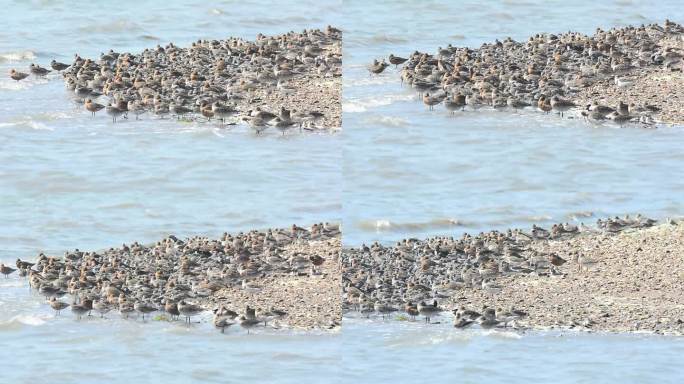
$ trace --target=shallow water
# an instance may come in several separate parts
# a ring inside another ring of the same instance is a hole
[[[681,379],[682,371],[679,361],[684,349],[684,339],[645,335],[590,334],[569,331],[556,331],[520,333],[510,331],[473,329],[455,330],[444,315],[441,324],[424,325],[420,320],[415,322],[394,320],[368,319],[352,315],[345,319],[342,339],[345,365],[343,376],[345,382],[420,382],[499,383],[546,382],[561,383],[644,383],[651,382],[674,383]],[[361,362],[352,369],[347,369],[349,362]]]
[[[341,360],[339,334],[326,332],[305,333],[285,330],[270,330],[255,328],[248,336],[240,326],[227,329],[224,335],[214,329],[207,315],[194,319],[191,326],[184,325],[182,321],[172,322],[135,319],[122,320],[118,314],[111,313],[104,319],[95,316],[77,321],[67,308],[58,318],[35,292],[29,292],[26,280],[13,277],[8,279],[0,278],[0,337],[4,341],[0,352],[0,365],[3,369],[3,383],[64,382],[102,382],[119,383],[149,381],[170,383],[209,382],[222,383],[243,380],[250,382],[296,383],[305,380],[309,382],[322,382],[321,377],[339,376]]]
[[[0,261],[13,265],[17,257],[32,259],[41,251],[59,255],[69,248],[96,249],[137,241],[152,242],[172,233],[181,238],[197,234],[215,235],[252,229],[341,220],[341,138],[339,134],[289,134],[283,138],[275,131],[258,136],[245,127],[221,128],[213,124],[184,123],[141,117],[113,125],[104,113],[93,118],[75,105],[58,75],[15,83],[5,75],[11,67],[26,71],[31,61],[47,66],[52,58],[69,63],[75,52],[89,58],[109,49],[135,51],[172,41],[181,46],[200,38],[255,37],[257,33],[273,34],[337,24],[340,2],[299,1],[275,8],[265,1],[171,2],[119,1],[116,7],[89,1],[73,11],[68,1],[21,1],[2,2],[5,13],[0,39],[0,159]],[[177,323],[126,321],[113,314],[110,319],[75,321],[69,310],[57,319],[41,298],[29,294],[26,281],[15,276],[0,279],[0,362],[3,383],[43,383],[48,372],[50,382],[116,382],[161,381],[165,383],[259,381],[278,383],[317,382],[336,373],[341,359],[337,334],[304,334],[292,331],[258,331],[248,337],[242,329],[232,329],[222,336],[206,320],[189,328]]]
[[[452,45],[477,47],[481,44],[510,36],[520,41],[538,32],[560,32],[575,30],[592,34],[595,28],[663,21],[666,17],[679,21],[684,20],[684,12],[677,1],[659,1],[655,7],[652,3],[627,1],[611,2],[427,1],[417,5],[410,2],[351,2],[345,3],[345,11],[354,22],[346,27],[344,41],[345,50],[343,103],[345,136],[344,243],[350,245],[379,241],[387,243],[404,238],[510,228],[569,221],[591,223],[600,217],[639,212],[657,218],[684,215],[684,198],[681,193],[684,173],[684,156],[679,149],[684,143],[684,128],[663,128],[655,130],[609,125],[594,125],[583,121],[543,115],[532,110],[519,112],[485,110],[467,111],[450,116],[442,105],[431,112],[419,101],[415,92],[400,84],[399,71],[391,67],[379,76],[370,77],[366,67],[374,58],[386,57],[391,53],[405,58],[415,50],[435,52],[439,46]]]

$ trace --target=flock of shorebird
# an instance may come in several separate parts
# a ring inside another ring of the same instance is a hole
[[[504,328],[518,328],[518,322],[524,319],[528,316],[527,312],[516,309],[512,307],[508,310],[498,310],[484,306],[481,312],[469,309],[462,305],[450,311],[453,315],[453,326],[462,330],[476,324],[483,329]],[[426,303],[424,300],[417,304],[410,301],[404,305],[403,310],[413,321],[418,316],[423,316],[426,323],[431,324],[433,318],[441,315],[446,310],[439,306],[438,301],[434,299],[432,303]],[[400,309],[391,305],[377,302],[372,305],[365,303],[359,304],[358,309],[360,313],[368,317],[372,314],[376,313],[381,315],[383,319],[400,310]]]
[[[542,276],[563,275],[568,271],[560,268],[571,260],[579,273],[585,273],[593,269],[598,262],[580,251],[569,250],[565,259],[557,253],[545,251],[538,245],[547,240],[567,240],[584,233],[602,231],[614,233],[628,229],[649,227],[655,224],[654,220],[638,215],[598,220],[596,228],[583,225],[555,224],[548,230],[535,225],[529,232],[517,229],[510,229],[504,232],[492,231],[474,236],[465,233],[462,238],[438,237],[423,240],[407,239],[399,242],[394,246],[384,246],[378,243],[343,250],[342,261],[344,305],[347,310],[356,310],[367,316],[377,312],[384,318],[391,313],[402,310],[412,318],[422,314],[427,322],[445,310],[439,306],[437,299],[460,304],[469,290],[483,291],[486,297],[496,298],[503,290],[498,278],[528,275]],[[506,310],[485,307],[480,313],[459,304],[453,311],[455,326],[460,328],[479,323],[483,328],[504,327],[520,328],[525,326],[520,322],[526,315],[523,311],[511,307]]]
[[[139,54],[110,52],[101,54],[98,60],[85,59],[76,54],[71,65],[52,60],[51,68],[62,73],[66,86],[93,116],[103,109],[115,122],[120,118],[127,118],[131,113],[137,120],[142,114],[150,113],[162,118],[169,115],[179,118],[193,117],[219,120],[223,124],[232,119],[231,125],[244,120],[259,133],[271,126],[284,132],[293,127],[310,130],[318,129],[327,116],[325,110],[312,109],[313,105],[298,105],[299,111],[285,108],[284,103],[293,94],[306,87],[310,78],[341,77],[341,30],[328,26],[324,31],[312,29],[275,36],[258,35],[255,42],[233,37],[223,40],[199,40],[186,49],[171,44],[145,50]],[[45,76],[51,71],[31,63],[30,72],[37,76]],[[11,69],[10,77],[18,82],[26,78],[30,74]],[[268,102],[281,105],[272,112],[265,106]]]
[[[293,246],[302,242],[328,239],[339,235],[339,226],[322,222],[307,229],[294,225],[288,229],[270,229],[233,235],[225,233],[217,241],[203,237],[193,237],[184,241],[170,236],[150,246],[135,243],[99,252],[83,252],[78,250],[67,252],[63,258],[47,256],[41,253],[34,263],[17,259],[15,268],[0,263],[0,272],[6,277],[18,270],[21,277],[27,277],[30,288],[45,298],[56,315],[69,307],[78,320],[94,311],[102,317],[112,311],[118,311],[123,318],[139,313],[143,321],[154,312],[160,311],[166,314],[162,319],[175,320],[182,316],[187,324],[208,308],[214,308],[213,324],[222,331],[236,323],[248,330],[261,324],[265,326],[272,320],[282,320],[288,315],[286,311],[272,307],[264,310],[246,305],[242,314],[232,310],[219,293],[223,289],[242,289],[251,296],[261,291],[260,278],[273,275],[310,275],[321,274],[317,270],[327,259],[318,254],[304,255]],[[71,302],[59,300],[66,295],[72,296]]]
[[[570,110],[580,110],[582,116],[593,121],[610,120],[620,124],[635,121],[649,125],[654,123],[652,116],[660,110],[659,106],[647,104],[648,100],[639,105],[617,101],[615,106],[602,105],[596,101],[580,104],[582,91],[596,84],[623,90],[632,87],[639,76],[653,70],[680,71],[684,69],[684,53],[679,46],[668,47],[663,43],[669,39],[680,39],[684,34],[684,27],[666,19],[664,25],[651,24],[646,26],[617,28],[606,31],[599,29],[591,36],[571,32],[558,35],[550,34],[537,34],[525,42],[517,42],[510,38],[481,46],[476,49],[452,47],[439,48],[437,54],[415,52],[407,58],[389,55],[389,62],[374,60],[368,68],[371,74],[381,74],[389,65],[401,66],[401,81],[416,89],[422,102],[431,110],[442,102],[447,111],[454,113],[467,107],[475,109],[485,106],[516,109],[534,107],[545,113],[556,111],[561,115]]]

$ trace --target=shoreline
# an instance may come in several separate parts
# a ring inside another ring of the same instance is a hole
[[[114,123],[121,118],[158,117],[171,116],[179,119],[191,116],[194,121],[220,121],[221,126],[248,123],[258,133],[273,126],[284,133],[291,129],[304,129],[310,131],[341,130],[342,31],[329,26],[323,30],[313,29],[272,36],[258,35],[254,41],[231,37],[221,40],[198,40],[188,47],[179,47],[171,43],[135,53],[109,51],[92,60],[75,55],[74,62],[63,64],[69,67],[61,72],[66,86],[84,105],[86,110],[94,115],[102,110],[109,115]]]
[[[106,313],[119,313],[121,318],[138,317],[143,313],[137,306],[149,306],[151,315],[166,320],[185,303],[199,306],[201,310],[191,316],[210,314],[220,307],[237,314],[228,322],[235,327],[267,326],[278,329],[330,331],[339,328],[341,321],[341,276],[339,265],[341,234],[338,224],[319,223],[307,228],[294,225],[290,228],[276,228],[231,234],[225,233],[217,239],[195,236],[183,240],[171,235],[153,244],[143,245],[136,242],[119,247],[96,251],[68,251],[62,256],[38,255],[34,262],[18,261],[13,273],[27,279],[34,295],[52,297],[66,304],[85,303],[90,299],[93,316],[99,316],[99,308],[105,308]],[[250,315],[260,324],[242,325],[240,316],[250,317],[248,306],[256,311],[256,315]],[[64,316],[73,310],[67,307]]]
[[[484,107],[513,110],[531,108],[547,113],[572,114],[594,122],[611,121],[619,125],[635,123],[645,126],[670,125],[684,125],[684,26],[667,20],[662,25],[654,24],[597,30],[592,36],[576,32],[536,34],[525,41],[515,41],[509,37],[475,48],[448,46],[438,48],[436,54],[415,51],[408,57],[389,56],[389,62],[376,60],[367,68],[373,74],[379,74],[391,65],[402,65],[400,75],[402,81],[415,89],[423,103],[431,110],[442,104],[451,113],[460,113],[464,108],[477,109]]]
[[[447,238],[434,238],[414,242],[413,251],[408,246],[368,248],[368,253],[358,249],[343,249],[343,273],[345,281],[345,312],[365,307],[371,315],[370,306],[380,302],[401,312],[407,299],[416,302],[437,300],[443,311],[455,310],[455,322],[466,309],[482,313],[484,308],[496,309],[497,318],[510,329],[531,330],[570,329],[617,333],[652,333],[684,336],[684,272],[680,266],[684,259],[684,222],[621,229],[613,233],[600,228],[574,234],[563,234],[556,238],[521,238],[517,241],[498,240],[503,247],[496,249],[494,237],[502,234],[494,231],[467,240],[435,257],[433,247],[450,247]],[[376,281],[377,289],[361,282],[370,275],[374,275],[378,281],[395,278],[396,290]],[[477,256],[467,257],[464,252],[471,252],[468,247],[479,243]],[[389,267],[394,262],[407,272],[405,277],[397,277],[399,268]],[[527,313],[521,317],[512,315],[512,309]],[[557,266],[552,263],[554,255],[561,258]],[[354,263],[368,267],[351,267]],[[526,260],[515,264],[512,259]],[[482,261],[486,253],[489,261]]]

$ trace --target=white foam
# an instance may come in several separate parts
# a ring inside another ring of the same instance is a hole
[[[26,50],[24,51],[8,52],[0,53],[0,63],[3,62],[21,61],[28,60],[32,60],[36,58],[36,53],[30,50]]]

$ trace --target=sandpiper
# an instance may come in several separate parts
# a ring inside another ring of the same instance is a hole
[[[164,311],[171,315],[171,319],[174,320],[179,318],[180,314],[178,307],[176,302],[170,301],[167,300],[164,306]]]
[[[572,102],[568,100],[562,99],[561,98],[557,96],[553,96],[550,101],[551,107],[555,110],[560,112],[561,117],[563,117],[564,112],[573,108],[577,106]]]
[[[51,71],[38,65],[32,63],[29,68],[31,73],[38,76],[44,76],[50,72],[52,72]]]
[[[454,94],[451,98],[445,101],[445,108],[453,114],[455,111],[459,110],[464,110],[466,103],[466,96],[462,94]]]
[[[9,275],[10,274],[16,271],[16,269],[10,267],[0,263],[0,273],[6,276],[5,277],[6,279]]]
[[[138,312],[142,314],[142,319],[144,322],[145,318],[145,315],[153,312],[157,310],[158,309],[154,306],[147,303],[137,301],[134,305],[134,309]]]
[[[71,305],[71,311],[76,315],[79,320],[81,319],[83,315],[89,312],[88,308],[82,304],[77,304],[75,300],[74,300]]]
[[[233,107],[228,105],[221,105],[218,101],[211,104],[211,108],[215,116],[220,119],[223,124],[226,119],[237,114],[238,111]]]
[[[401,57],[395,56],[392,54],[390,54],[389,57],[389,61],[390,63],[395,65],[395,68],[399,66],[398,65],[402,64],[408,60],[407,58],[403,58]]]
[[[61,71],[66,69],[70,67],[70,65],[64,63],[58,62],[57,61],[53,59],[50,64],[52,69],[57,71]]]
[[[436,300],[435,299],[432,305],[426,304],[423,300],[417,307],[418,311],[421,315],[425,317],[425,322],[430,324],[432,316],[438,316],[441,311]]]
[[[247,329],[247,333],[249,334],[250,329],[258,325],[261,321],[255,318],[250,319],[244,316],[241,316],[239,320],[240,320],[240,324],[243,328]]]
[[[199,305],[188,303],[182,300],[178,304],[178,309],[179,313],[185,317],[185,321],[189,324],[191,323],[191,317],[199,314],[204,310]]]
[[[172,115],[176,115],[177,119],[179,120],[185,115],[192,112],[192,110],[181,105],[178,105],[172,102],[173,103],[169,103],[169,111]]]
[[[13,80],[18,81],[22,80],[28,77],[30,75],[29,74],[21,72],[16,71],[15,69],[11,69],[10,72],[10,76]]]
[[[111,306],[104,300],[99,300],[95,302],[94,301],[93,308],[94,310],[99,313],[101,318],[104,318],[104,315],[111,311]]]
[[[112,116],[112,120],[114,124],[115,123],[118,117],[119,117],[124,114],[124,111],[119,108],[120,107],[115,106],[110,102],[108,106],[106,106],[105,110],[108,115]]]
[[[390,316],[392,312],[396,312],[397,308],[378,302],[377,302],[375,303],[374,304],[374,310],[382,315],[382,319],[384,320],[386,316]]]
[[[59,315],[61,311],[62,310],[70,306],[69,305],[69,304],[59,301],[54,297],[52,298],[51,298],[49,303],[50,303],[51,308],[55,310],[55,316]]]
[[[231,326],[236,322],[232,321],[232,318],[223,314],[221,314],[223,313],[219,311],[214,314],[213,323],[216,328],[220,328],[221,329],[221,333],[224,333],[225,329],[226,328]]]
[[[419,312],[416,305],[409,301],[405,306],[404,309],[405,311],[411,318],[413,321],[419,314]]]
[[[431,94],[429,93],[425,93],[423,97],[423,103],[429,107],[429,110],[433,110],[435,105],[438,105],[442,100],[441,98],[429,95]]]
[[[383,60],[382,62],[378,62],[378,60],[374,60],[372,65],[369,66],[369,71],[373,74],[379,74],[383,72],[389,65]]]
[[[86,99],[85,103],[85,107],[88,111],[92,113],[92,117],[96,115],[94,114],[104,108],[104,105],[97,103],[94,102],[90,99]]]
[[[548,114],[553,108],[546,97],[546,96],[542,95],[539,99],[537,103],[537,107],[542,111]]]

